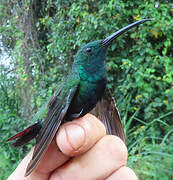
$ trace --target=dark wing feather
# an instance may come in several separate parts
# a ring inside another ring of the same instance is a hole
[[[79,80],[74,78],[73,76],[73,81],[71,80],[67,81],[61,89],[62,90],[58,90],[58,94],[56,94],[56,99],[52,106],[53,107],[49,106],[49,110],[45,119],[43,123],[43,127],[40,132],[36,140],[36,146],[35,146],[32,158],[27,167],[25,176],[28,176],[36,167],[43,156],[48,147],[55,135],[60,125],[63,120],[73,97],[75,93],[79,83]],[[69,86],[68,84],[69,82]]]
[[[124,131],[120,117],[118,110],[116,106],[114,98],[111,95],[108,89],[107,89],[105,94],[103,98],[98,102],[93,112],[105,125],[106,129],[108,134],[115,135],[121,138],[124,142],[125,144],[125,136]]]
[[[36,122],[36,123],[32,125],[20,132],[8,139],[6,140],[8,141],[17,140],[11,144],[15,147],[21,146],[27,143],[32,139],[36,137],[40,131],[40,130],[42,126],[40,121]]]

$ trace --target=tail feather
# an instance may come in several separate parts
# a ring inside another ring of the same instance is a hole
[[[40,121],[39,121],[37,122],[36,123],[32,125],[20,132],[6,140],[8,143],[8,141],[12,141],[16,139],[17,139],[16,141],[11,144],[16,147],[21,146],[29,142],[29,141],[37,136],[42,126]]]

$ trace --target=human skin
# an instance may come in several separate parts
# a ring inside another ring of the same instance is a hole
[[[110,135],[106,135],[106,131],[104,126],[101,121],[91,114],[88,114],[83,117],[79,119],[63,124],[60,128],[53,141],[50,145],[47,151],[37,167],[29,176],[25,177],[24,176],[27,165],[30,160],[32,156],[33,148],[30,152],[21,162],[16,169],[10,176],[7,180],[74,180],[138,180],[135,174],[130,168],[126,167],[127,158],[128,154],[127,149],[125,145],[119,137]]]

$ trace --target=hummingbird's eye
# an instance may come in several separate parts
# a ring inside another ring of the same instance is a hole
[[[92,48],[91,47],[87,47],[85,51],[88,53],[91,53],[92,52]]]

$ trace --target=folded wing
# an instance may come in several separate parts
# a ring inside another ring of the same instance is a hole
[[[36,167],[46,151],[49,145],[52,141],[62,121],[65,116],[69,106],[76,91],[79,83],[79,79],[75,76],[71,76],[61,87],[54,96],[56,97],[53,101],[53,103],[49,104],[49,110],[45,119],[43,123],[43,125],[36,140],[36,144],[34,150],[32,158],[27,167],[25,176],[28,176],[35,168]]]
[[[116,106],[114,98],[113,98],[108,90],[107,90],[104,96],[97,104],[94,110],[94,114],[103,122],[106,128],[108,134],[115,135],[121,138],[124,142],[125,144],[125,136],[124,131],[120,117],[118,110]]]

